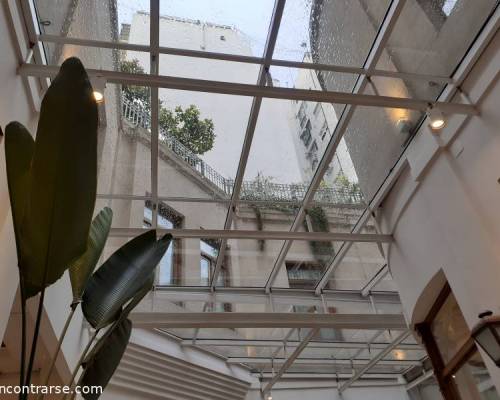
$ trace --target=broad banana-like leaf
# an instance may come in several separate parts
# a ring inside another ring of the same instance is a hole
[[[90,229],[89,236],[87,242],[87,249],[81,256],[70,264],[69,269],[69,273],[72,287],[73,299],[73,305],[79,303],[87,282],[95,268],[104,248],[112,224],[113,212],[109,207],[106,207],[99,212],[93,220]]]
[[[17,253],[20,264],[21,257],[20,244],[21,226],[25,209],[29,195],[29,181],[31,165],[35,144],[33,137],[27,129],[19,122],[12,122],[6,126],[5,135],[5,150],[7,177],[12,214],[16,243]]]
[[[154,271],[150,276],[145,283],[142,288],[139,289],[129,303],[127,303],[123,309],[122,313],[120,318],[127,318],[130,313],[140,302],[152,289],[154,282],[155,276]]]
[[[154,271],[150,277],[144,285],[134,296],[126,306],[119,312],[119,316],[117,316],[115,321],[106,333],[101,337],[92,350],[86,357],[82,364],[84,365],[90,362],[89,360],[94,357],[96,352],[100,351],[101,346],[105,345],[107,338],[113,331],[122,321],[122,320],[127,319],[129,314],[142,299],[151,291],[154,281],[155,276]]]
[[[165,253],[171,241],[172,236],[166,233],[160,240],[156,240],[156,230],[152,230],[140,235],[128,242],[115,252],[90,278],[83,296],[82,309],[87,321],[96,329],[101,329],[118,317],[122,308],[127,303],[141,290],[151,277],[151,275]]]
[[[125,318],[114,328],[110,335],[104,338],[104,342],[99,349],[84,365],[84,370],[80,385],[90,387],[100,386],[103,390],[106,387],[120,362],[124,353],[130,338],[132,324],[130,320]],[[95,400],[99,398],[101,394],[93,393],[82,394],[85,400]]]
[[[62,65],[58,74],[49,88],[42,102],[34,149],[26,191],[28,195],[19,228],[20,254],[19,261],[20,271],[25,287],[27,297],[34,296],[44,288],[59,279],[71,262],[85,252],[95,202],[97,179],[97,125],[98,121],[97,106],[92,94],[92,88],[82,63],[77,58],[69,58]],[[23,207],[15,204],[13,208]]]

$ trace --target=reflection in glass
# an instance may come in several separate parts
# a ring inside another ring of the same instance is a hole
[[[481,400],[499,400],[500,398],[498,393],[487,369],[478,351],[476,351],[469,359],[454,375],[454,382],[459,392],[462,399]]]
[[[470,335],[470,331],[465,320],[453,293],[450,294],[432,322],[431,326],[431,330],[438,347],[440,353],[445,363],[451,360],[452,358],[468,339]]]

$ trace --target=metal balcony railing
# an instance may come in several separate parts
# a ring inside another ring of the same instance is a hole
[[[160,146],[168,149],[181,159],[202,177],[218,188],[224,195],[231,196],[234,184],[234,180],[223,176],[164,129],[160,127],[159,134],[159,142]],[[259,181],[258,179],[253,181],[243,181],[240,198],[244,200],[300,202],[307,191],[309,185],[303,184],[284,184]],[[342,204],[363,204],[363,198],[359,189],[333,188],[320,188],[315,192],[314,200],[321,203]],[[138,103],[134,103],[124,97],[122,97],[122,116],[132,124],[150,131],[151,122],[149,113]]]

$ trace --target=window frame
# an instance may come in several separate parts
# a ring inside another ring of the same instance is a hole
[[[437,297],[437,298],[423,322],[416,324],[415,328],[421,337],[422,341],[431,361],[437,381],[444,399],[447,400],[468,400],[462,398],[454,381],[454,375],[470,358],[478,349],[469,331],[469,336],[465,343],[460,347],[449,361],[446,363],[442,356],[437,343],[432,332],[432,323],[436,318],[439,312],[452,292],[451,288],[447,282]]]

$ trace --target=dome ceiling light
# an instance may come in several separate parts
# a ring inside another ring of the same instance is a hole
[[[434,107],[430,107],[427,112],[427,115],[429,119],[429,126],[431,130],[435,132],[439,131],[445,127],[446,123],[446,122],[445,118],[443,114],[438,108]]]
[[[101,76],[98,76],[90,78],[92,87],[93,89],[93,95],[96,102],[96,103],[100,104],[100,103],[104,102],[104,90],[106,86],[106,79]]]

